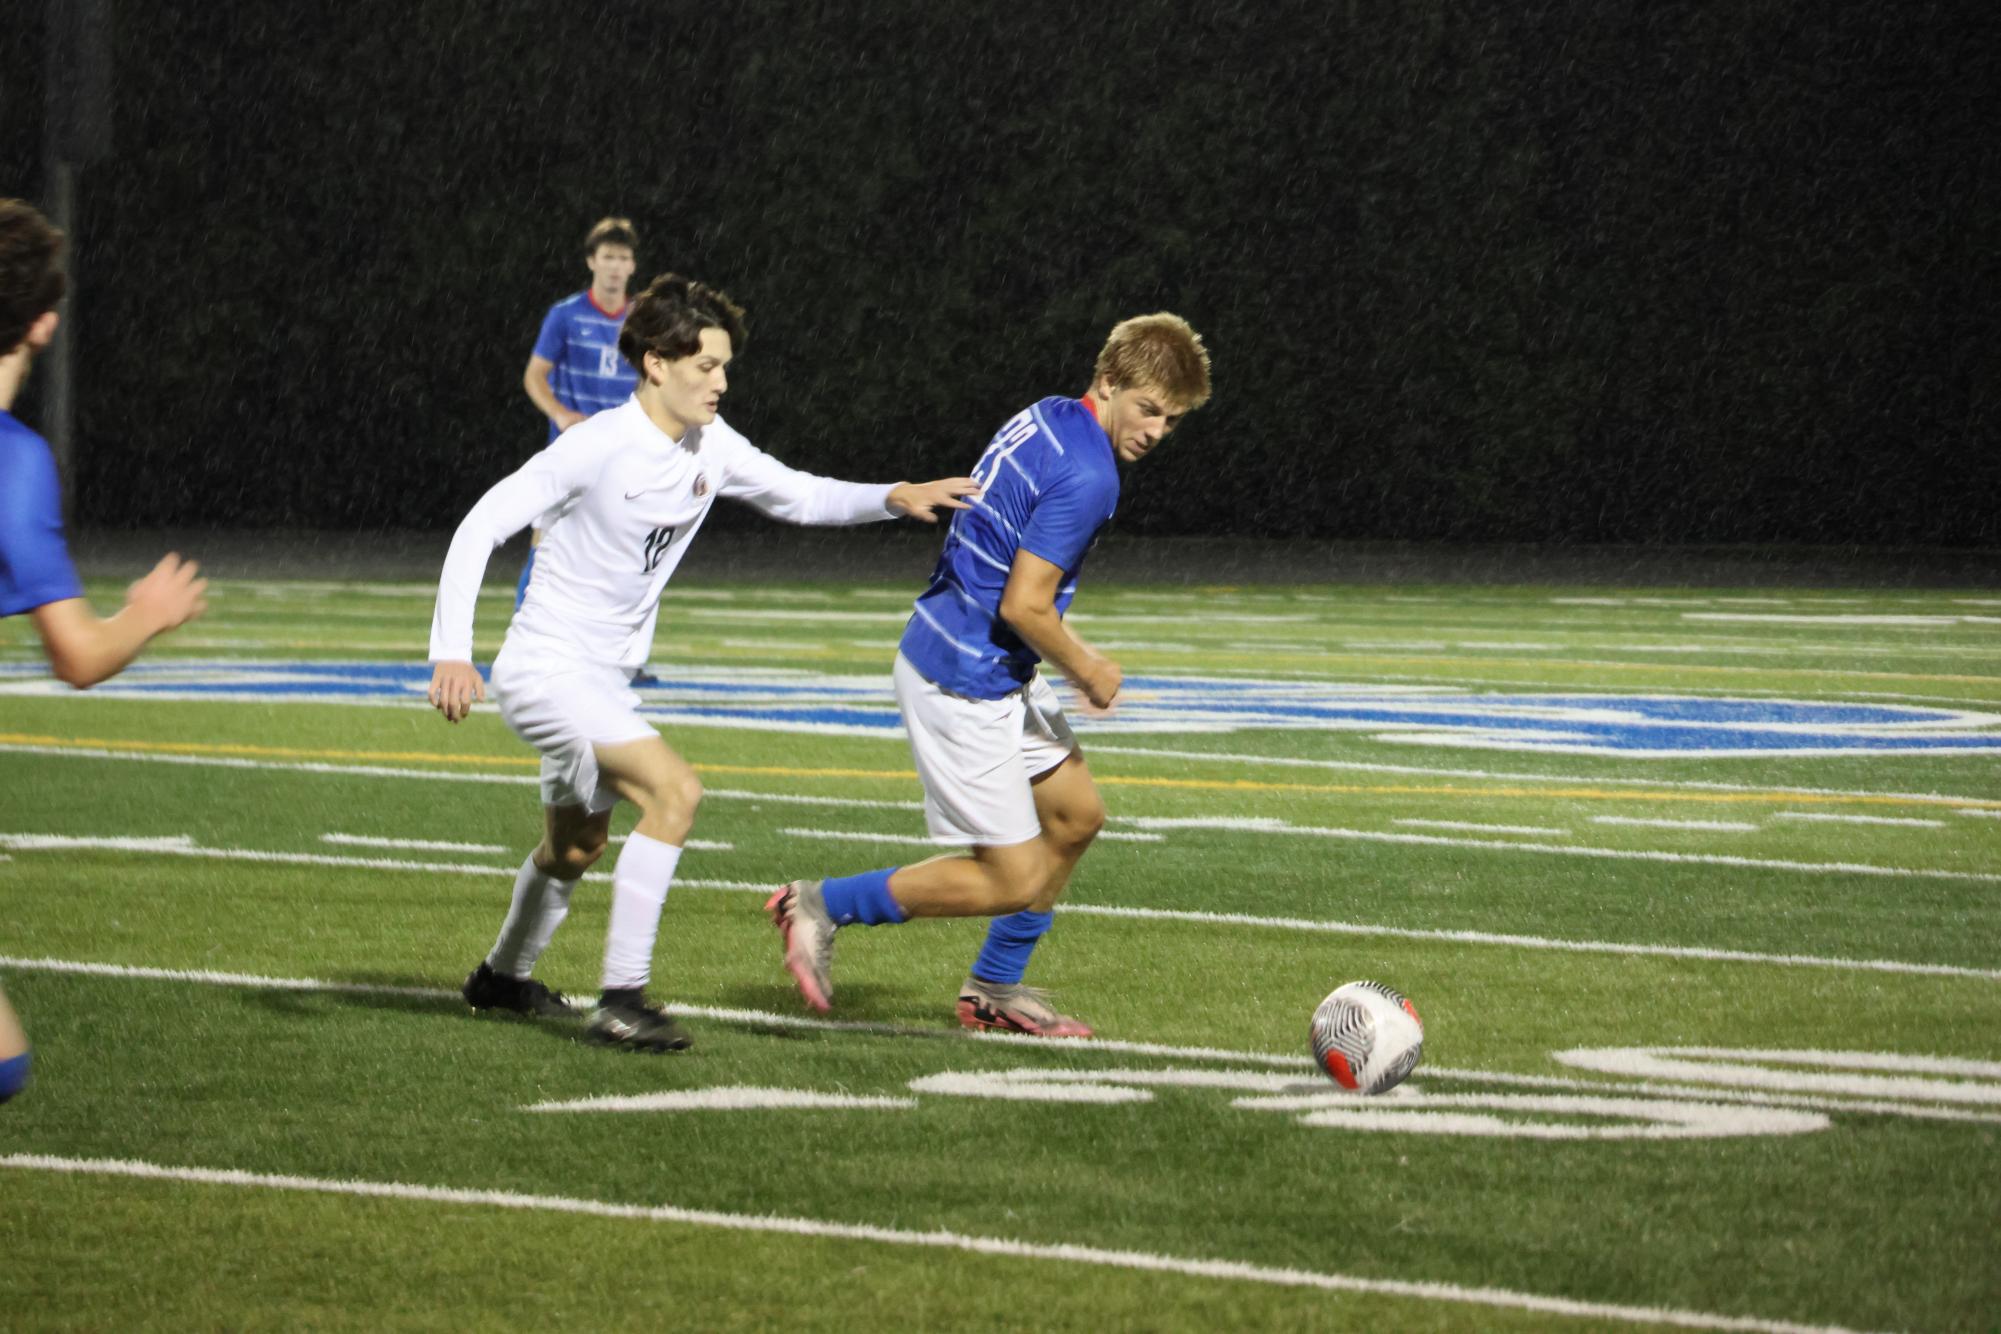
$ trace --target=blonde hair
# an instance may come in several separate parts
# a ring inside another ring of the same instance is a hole
[[[1126,319],[1114,327],[1098,357],[1094,374],[1119,388],[1147,385],[1159,390],[1184,410],[1197,409],[1210,398],[1210,358],[1200,336],[1183,318],[1164,311]]]

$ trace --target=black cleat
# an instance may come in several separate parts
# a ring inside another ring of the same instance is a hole
[[[502,1010],[525,1016],[544,1018],[574,1017],[575,1011],[560,993],[535,980],[507,978],[494,972],[489,964],[483,961],[467,978],[461,990],[464,1000],[476,1011]]]
[[[601,1004],[591,1012],[582,1039],[592,1044],[629,1050],[656,1052],[686,1049],[692,1045],[692,1036],[660,1005],[642,999],[636,1003]]]

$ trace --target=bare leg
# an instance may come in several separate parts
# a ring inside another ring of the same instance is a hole
[[[1049,912],[1067,887],[1071,874],[1104,825],[1107,811],[1081,754],[1077,754],[1033,781],[1033,796],[1043,832],[1040,840],[1050,867],[1046,881],[1031,906],[1034,911]]]

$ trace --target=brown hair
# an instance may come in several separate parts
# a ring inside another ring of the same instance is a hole
[[[1107,379],[1116,387],[1153,386],[1186,411],[1200,407],[1210,396],[1210,358],[1201,338],[1185,320],[1166,311],[1129,318],[1115,326],[1097,360],[1094,376]]]
[[[18,199],[0,199],[0,355],[11,353],[22,344],[34,322],[58,304],[67,289],[62,265],[63,233],[49,223],[38,210]]]
[[[636,251],[638,247],[637,233],[630,220],[623,217],[607,216],[593,225],[586,237],[585,256],[593,256],[600,247],[606,245],[622,246]]]
[[[636,299],[626,317],[619,338],[620,353],[644,376],[644,355],[649,352],[669,361],[693,355],[699,350],[701,329],[718,328],[729,334],[734,350],[740,352],[748,339],[743,310],[719,290],[672,273],[659,275]]]

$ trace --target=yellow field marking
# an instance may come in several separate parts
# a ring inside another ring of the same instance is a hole
[[[1701,792],[1632,788],[1484,786],[1410,783],[1352,784],[1276,782],[1259,780],[1140,777],[1093,774],[1098,785],[1166,790],[1380,796],[1447,796],[1736,804],[1860,805],[1934,805],[1974,809],[2001,809],[2001,800],[1909,794],[1848,794],[1789,791]],[[421,763],[529,768],[540,763],[536,758],[426,752],[259,746],[245,743],[163,742],[0,733],[0,744],[33,745],[59,749],[105,749],[138,752],[283,759]],[[914,770],[702,763],[692,765],[698,772],[722,775],[915,781]]]

